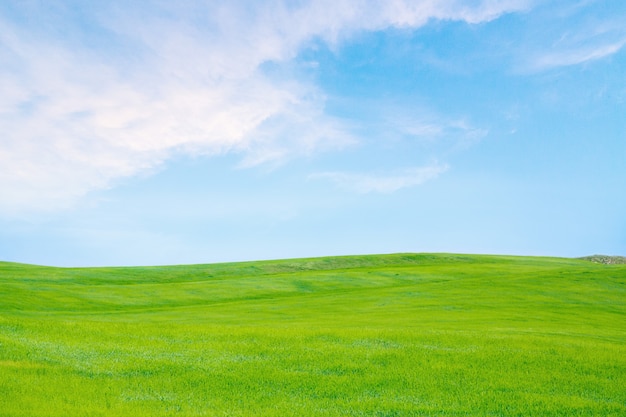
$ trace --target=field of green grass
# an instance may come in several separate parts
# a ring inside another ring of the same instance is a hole
[[[626,265],[604,265],[575,259],[436,254],[397,254],[186,266],[114,268],[56,268],[0,262],[0,416],[565,416],[626,416]]]

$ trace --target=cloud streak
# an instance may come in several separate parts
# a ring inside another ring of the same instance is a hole
[[[528,61],[524,67],[525,71],[536,72],[557,68],[583,64],[605,58],[620,52],[626,44],[626,29],[623,23],[626,16],[617,9],[611,16],[597,17],[600,7],[594,7],[594,2],[583,2],[575,4],[557,2],[556,6],[549,6],[541,13],[543,20],[537,24],[542,30],[533,35],[534,51],[528,55]]]
[[[547,53],[535,58],[529,68],[533,71],[541,71],[553,68],[583,64],[589,62],[605,58],[619,52],[626,44],[626,36],[625,38],[612,42],[593,45],[584,45],[559,51]]]
[[[330,181],[342,189],[362,194],[371,193],[392,193],[402,189],[417,186],[434,179],[449,169],[448,165],[436,163],[427,166],[407,168],[390,174],[375,175],[360,173],[332,172],[317,173],[310,176],[310,179],[325,179]]]
[[[267,62],[287,63],[316,38],[335,46],[357,32],[395,27],[419,27],[430,19],[462,20],[472,23],[491,20],[502,14],[529,6],[522,0],[465,2],[450,0],[376,2],[360,0],[298,2],[188,1],[181,5],[165,2],[141,2],[141,6],[115,1],[88,6],[82,2],[53,6],[37,1],[0,8],[0,132],[0,212],[9,213],[67,208],[89,191],[111,187],[121,179],[157,169],[174,154],[215,155],[231,152],[242,154],[242,166],[279,162],[301,154],[343,147],[357,140],[340,122],[324,113],[324,92],[296,74],[278,81],[262,69]],[[78,15],[87,16],[88,24],[82,26],[72,20]]]

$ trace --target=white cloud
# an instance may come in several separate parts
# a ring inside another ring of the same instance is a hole
[[[392,130],[399,135],[406,136],[428,141],[441,141],[442,138],[446,138],[454,143],[452,144],[444,144],[453,148],[465,147],[469,144],[476,142],[485,137],[488,133],[487,129],[476,127],[466,120],[462,118],[453,119],[446,115],[437,114],[425,108],[411,109],[409,112],[403,107],[391,104],[385,106],[380,112],[382,128],[386,130]]]
[[[535,58],[530,66],[530,70],[537,71],[558,67],[576,65],[604,58],[619,52],[626,44],[626,38],[615,42],[592,45],[586,45],[565,50],[547,53]]]
[[[539,28],[531,37],[528,47],[534,49],[526,54],[527,62],[521,66],[522,71],[527,72],[543,71],[556,68],[582,64],[602,59],[620,52],[626,44],[626,28],[624,24],[625,14],[618,8],[611,13],[611,7],[605,7],[597,2],[582,1],[577,3],[565,2],[549,5],[538,14],[542,20],[534,25]]]
[[[314,38],[336,44],[357,31],[383,29],[391,26],[418,27],[432,18],[479,22],[496,18],[500,14],[527,7],[527,1],[479,1],[468,4],[457,0],[403,1],[327,0],[292,3],[279,1],[240,2],[234,1],[143,2],[136,4],[121,1],[90,5],[79,2],[70,6],[49,6],[44,2],[24,3],[22,12],[30,18],[19,24],[0,14],[0,132],[0,213],[66,208],[89,191],[112,186],[119,179],[155,170],[174,153],[213,155],[232,151],[243,154],[242,166],[281,161],[292,155],[342,147],[355,141],[339,121],[324,114],[324,96],[314,85],[296,78],[275,81],[262,70],[263,63],[289,61]],[[87,16],[88,24],[74,21],[77,15]]]
[[[339,187],[343,189],[359,193],[368,193],[372,192],[383,193],[392,193],[401,189],[417,186],[422,184],[437,177],[449,169],[446,164],[435,163],[427,166],[409,168],[389,174],[384,174],[376,175],[359,173],[331,172],[317,173],[310,176],[311,179],[327,179],[334,183]]]

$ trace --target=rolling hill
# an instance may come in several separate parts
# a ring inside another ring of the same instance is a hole
[[[626,415],[626,265],[605,265],[579,259],[446,254],[393,254],[178,266],[84,268],[60,268],[0,262],[0,416],[163,416],[264,415],[287,416],[431,416]]]

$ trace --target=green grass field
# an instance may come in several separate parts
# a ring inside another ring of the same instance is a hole
[[[626,265],[604,265],[575,259],[433,254],[399,254],[185,266],[116,268],[54,268],[0,262],[0,416],[421,416],[626,416]]]

